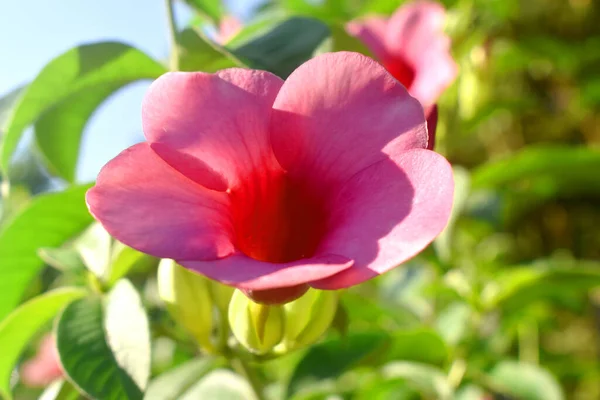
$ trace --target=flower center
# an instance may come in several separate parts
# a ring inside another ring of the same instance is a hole
[[[231,192],[232,210],[237,249],[255,260],[276,263],[284,263],[313,256],[326,230],[326,214],[321,196],[312,192],[304,185],[291,179],[285,174],[279,174],[268,179],[251,180],[248,184]]]
[[[405,88],[409,89],[414,81],[415,75],[415,71],[413,67],[409,65],[406,61],[401,58],[394,58],[383,61],[383,65],[389,73],[401,83]]]

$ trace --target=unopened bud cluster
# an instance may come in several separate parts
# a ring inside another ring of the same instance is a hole
[[[201,347],[210,352],[217,352],[225,343],[216,343],[214,332],[221,329],[221,342],[223,339],[223,329],[227,330],[227,321],[233,334],[239,343],[254,354],[282,354],[314,343],[323,335],[332,323],[338,307],[338,293],[333,291],[322,291],[310,289],[303,295],[295,300],[284,304],[268,305],[253,302],[241,291],[213,281],[201,275],[188,270],[171,260],[165,259],[160,262],[158,272],[158,292],[172,318],[192,335]],[[228,331],[224,335],[227,339]]]
[[[334,318],[338,304],[338,293],[331,291],[320,291],[311,288],[301,297],[291,302],[281,305],[268,305],[255,303],[238,290],[233,293],[229,308],[229,322],[233,333],[240,344],[255,354],[263,354],[273,352],[283,354],[298,348],[310,345],[318,340],[330,326]]]
[[[210,280],[199,274],[189,271],[172,260],[164,259],[159,263],[158,274],[158,287],[159,295],[165,304],[167,309],[175,321],[187,330],[195,339],[200,346],[206,350],[211,352],[215,350],[215,344],[213,333],[220,320],[226,321],[229,302],[234,289]]]

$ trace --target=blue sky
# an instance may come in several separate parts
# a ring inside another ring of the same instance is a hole
[[[122,41],[138,48],[158,59],[165,59],[168,54],[168,44],[167,27],[163,0],[104,0],[100,1],[84,0],[6,0],[0,6],[0,95],[33,79],[48,61],[72,47],[79,44],[110,40]],[[96,112],[86,129],[77,180],[84,181],[93,180],[101,166],[123,149],[141,139],[140,102],[149,83],[141,82],[130,86],[115,95]],[[236,0],[232,5],[233,12],[238,15],[248,14],[248,6],[257,0]],[[191,16],[185,6],[178,5],[175,10],[179,24],[185,24]]]

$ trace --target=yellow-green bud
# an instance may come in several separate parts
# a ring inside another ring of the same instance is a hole
[[[317,341],[327,330],[330,326],[335,316],[338,305],[338,292],[332,291],[323,291],[310,288],[302,297],[289,303],[283,305],[285,325],[285,329],[284,338],[278,350],[285,352],[301,347],[310,345]]]
[[[209,281],[209,286],[212,298],[215,304],[221,315],[222,315],[226,318],[230,301],[233,293],[234,292],[234,288],[220,283],[215,281]]]
[[[266,353],[273,349],[281,340],[283,336],[284,324],[283,310],[281,306],[272,306],[255,303],[244,295],[241,291],[235,290],[230,302],[228,316],[231,329],[238,342],[253,353],[260,354]]]
[[[209,289],[209,280],[201,275],[189,271],[172,260],[164,259],[159,262],[158,273],[158,289],[159,295],[166,305],[167,309],[174,319],[193,335],[196,340],[200,345],[208,350],[212,350],[211,336],[213,328],[213,303]]]

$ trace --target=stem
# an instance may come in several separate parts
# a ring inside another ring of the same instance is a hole
[[[247,362],[238,357],[235,357],[230,360],[232,366],[238,373],[246,378],[253,390],[256,396],[257,400],[267,400],[263,393],[263,386],[258,377],[255,370],[252,369],[247,363]]]
[[[166,11],[169,31],[170,47],[170,51],[169,66],[171,71],[179,71],[179,56],[178,33],[176,23],[174,16],[173,5],[173,0],[165,0]]]
[[[10,186],[9,182],[8,177],[4,177],[4,179],[0,184],[0,186],[1,198],[5,200],[9,198],[10,190]]]
[[[537,324],[534,322],[523,322],[518,326],[518,330],[519,356],[519,360],[535,364],[539,364],[539,343],[538,336],[539,334]]]
[[[226,349],[228,345],[229,333],[229,324],[227,318],[227,316],[220,312],[219,317],[219,321],[220,323],[218,335],[218,348],[221,353]]]
[[[451,366],[448,375],[447,379],[449,383],[453,388],[457,388],[460,384],[464,376],[466,371],[467,365],[465,360],[461,358],[454,360]]]

